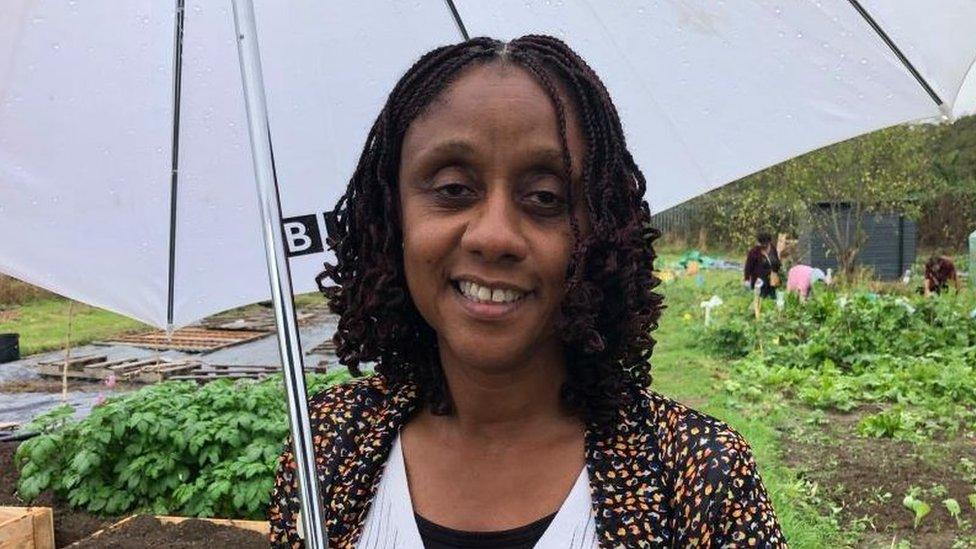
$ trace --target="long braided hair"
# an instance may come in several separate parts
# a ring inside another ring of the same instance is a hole
[[[556,113],[565,172],[570,173],[571,160],[566,135],[567,107],[578,115],[587,149],[582,165],[582,197],[569,199],[584,201],[592,228],[581,236],[577,218],[570,216],[575,243],[566,277],[566,290],[559,327],[568,369],[561,397],[564,404],[594,426],[609,426],[619,408],[631,403],[636,389],[650,384],[650,356],[655,342],[649,333],[657,327],[663,298],[652,290],[659,284],[651,269],[655,255],[651,242],[660,234],[650,227],[650,211],[643,198],[647,182],[627,148],[618,114],[603,83],[585,61],[563,42],[550,36],[528,35],[506,43],[492,38],[476,38],[428,52],[401,77],[372,127],[353,176],[334,210],[326,214],[327,242],[336,255],[336,264],[328,263],[316,279],[333,312],[341,317],[334,339],[340,361],[355,375],[361,375],[360,364],[374,362],[378,373],[394,384],[410,380],[416,383],[433,414],[451,413],[451,400],[439,359],[436,334],[418,312],[408,292],[403,265],[402,239],[397,180],[402,142],[409,125],[468,67],[489,62],[512,63],[531,74],[550,97]]]

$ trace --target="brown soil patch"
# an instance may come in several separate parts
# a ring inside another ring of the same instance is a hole
[[[848,528],[855,529],[860,525],[864,531],[857,547],[890,547],[894,541],[908,540],[912,547],[953,547],[954,541],[961,537],[976,538],[976,512],[966,499],[968,495],[976,492],[976,480],[972,471],[967,471],[961,459],[976,460],[976,442],[971,435],[943,441],[930,441],[919,445],[886,439],[863,438],[856,435],[854,427],[859,419],[858,414],[830,414],[828,424],[814,431],[808,427],[785,438],[786,462],[818,485],[821,494],[842,508],[841,517]],[[912,487],[922,489],[921,499],[931,506],[931,513],[923,519],[917,530],[913,528],[914,514],[902,505],[903,499]],[[961,505],[964,522],[962,529],[941,502],[947,498],[954,498]]]
[[[21,393],[28,392],[51,393],[61,393],[62,389],[62,383],[61,379],[47,378],[16,380],[0,383],[0,393]],[[103,383],[74,380],[69,379],[68,390],[73,391],[91,392],[95,393],[108,390],[108,389]],[[118,382],[112,390],[124,390],[130,387],[125,384]],[[134,390],[138,387],[131,387]]]
[[[224,547],[239,549],[260,548],[265,549],[268,545],[268,539],[259,533],[228,526],[218,525],[202,520],[190,519],[177,524],[164,524],[154,517],[148,516],[137,516],[121,525],[103,532],[94,538],[82,541],[77,547],[81,549],[111,547],[121,549],[141,549],[147,547],[211,548]]]
[[[20,311],[15,309],[9,310],[0,310],[0,322],[7,322],[16,320],[20,315]]]
[[[33,505],[53,508],[56,547],[62,547],[89,536],[113,523],[118,519],[97,517],[83,512],[69,509],[67,505],[59,501],[49,492],[44,492],[34,501]],[[13,506],[27,506],[27,503],[19,499],[15,494],[18,475],[14,462],[14,453],[19,443],[15,442],[0,443],[0,505]]]

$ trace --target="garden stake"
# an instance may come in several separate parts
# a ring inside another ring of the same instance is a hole
[[[65,359],[62,370],[62,403],[67,403],[67,397],[68,379],[67,372],[71,354],[70,351],[70,341],[74,300],[69,300],[68,319],[65,348]]]

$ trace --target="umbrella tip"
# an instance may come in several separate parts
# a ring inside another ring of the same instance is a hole
[[[943,122],[950,122],[954,121],[954,117],[952,111],[952,107],[946,103],[943,102],[939,104],[939,109],[942,113],[941,120]]]

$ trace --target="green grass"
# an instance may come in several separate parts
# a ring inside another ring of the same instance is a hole
[[[799,419],[804,412],[786,406],[772,407],[759,418],[733,406],[721,385],[720,377],[727,373],[727,362],[712,357],[702,348],[692,327],[703,320],[698,302],[708,299],[716,287],[737,283],[739,273],[705,271],[705,286],[698,288],[691,279],[681,279],[662,288],[668,306],[655,337],[658,341],[653,358],[653,386],[657,391],[726,422],[744,436],[751,446],[760,472],[788,541],[793,548],[840,547],[845,543],[835,521],[820,515],[807,500],[804,484],[790,468],[784,465],[778,429]]]
[[[20,334],[20,351],[22,356],[64,348],[68,325],[69,301],[61,298],[30,301],[13,309],[16,313],[16,318],[0,322],[0,332],[15,332]],[[81,345],[129,331],[134,331],[149,328],[142,323],[114,313],[75,302],[73,306],[71,330],[71,346]]]
[[[22,356],[64,348],[68,325],[69,300],[59,297],[35,300],[6,309],[6,315],[17,315],[12,318],[7,319],[0,315],[0,333],[14,332],[20,334],[20,351]],[[150,326],[118,314],[75,302],[73,306],[71,332],[71,343],[73,347],[108,338],[128,332],[150,330]],[[317,293],[295,295],[295,305],[300,308],[325,302],[324,297]],[[256,305],[249,305],[240,309],[260,308]]]

